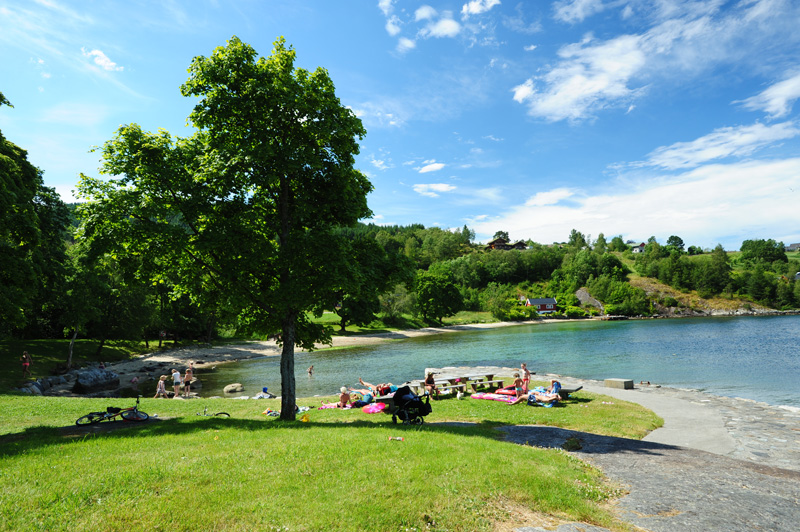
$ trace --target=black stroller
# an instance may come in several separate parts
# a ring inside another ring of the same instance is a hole
[[[392,405],[383,412],[392,415],[392,421],[396,424],[398,419],[405,425],[420,425],[424,423],[424,417],[428,415],[432,410],[429,397],[426,395],[424,401],[418,396],[412,392],[409,386],[402,386],[395,391],[393,398]]]

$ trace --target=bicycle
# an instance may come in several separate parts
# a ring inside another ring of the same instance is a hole
[[[121,417],[125,421],[130,421],[141,422],[149,419],[149,414],[139,410],[140,398],[143,396],[137,396],[136,403],[133,407],[125,408],[107,407],[106,412],[92,412],[77,419],[75,425],[86,425],[95,424],[104,421],[114,421],[117,417]]]
[[[195,414],[199,416],[216,417],[214,416],[221,417],[230,417],[230,414],[226,412],[221,412],[213,413],[211,414],[207,413],[208,408],[204,406],[204,410],[202,414],[198,412],[198,413]]]

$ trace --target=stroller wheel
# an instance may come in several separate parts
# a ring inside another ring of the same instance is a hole
[[[410,420],[410,424],[415,425],[421,425],[424,423],[424,419],[421,417],[417,417]]]

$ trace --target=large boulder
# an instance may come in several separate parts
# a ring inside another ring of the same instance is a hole
[[[84,370],[77,371],[76,378],[72,391],[79,394],[93,394],[102,391],[116,389],[120,387],[120,379],[118,374],[107,369],[92,368]]]
[[[240,383],[234,383],[227,385],[223,388],[224,393],[235,393],[244,391],[244,386]]]

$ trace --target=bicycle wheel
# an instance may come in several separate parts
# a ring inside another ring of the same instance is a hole
[[[219,412],[212,415],[220,417],[230,417],[230,414],[226,412]]]
[[[129,410],[121,413],[121,417],[126,421],[134,421],[139,422],[147,420],[150,416],[148,414],[138,410]]]
[[[76,425],[85,425],[94,424],[100,422],[104,418],[104,414],[100,412],[93,412],[76,419]]]

